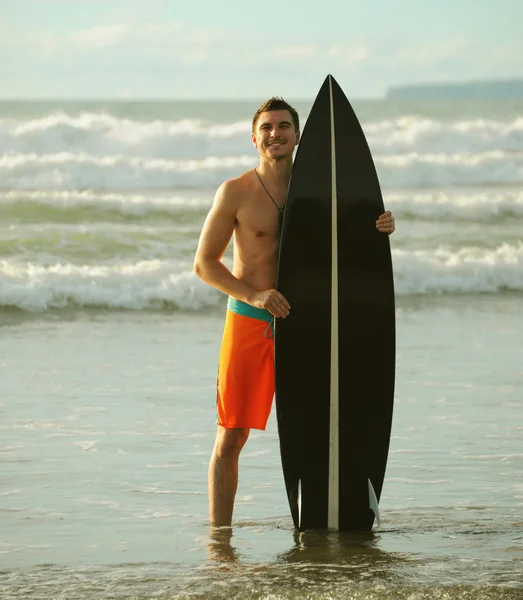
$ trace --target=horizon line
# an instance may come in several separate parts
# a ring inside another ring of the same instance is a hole
[[[0,96],[0,102],[29,102],[40,101],[44,102],[49,101],[65,101],[69,102],[80,101],[96,102],[100,101],[123,102],[133,101],[142,102],[246,102],[259,102],[262,96],[256,97],[216,97],[212,98],[200,97],[134,97],[113,97],[109,96],[91,97],[84,97],[80,96],[76,97],[62,96],[50,97],[4,97]],[[380,96],[352,97],[352,100],[362,101],[385,100],[385,95]],[[313,102],[315,97],[298,97],[292,99],[292,102]]]

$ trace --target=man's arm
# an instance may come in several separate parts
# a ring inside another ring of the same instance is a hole
[[[241,301],[248,302],[256,292],[253,288],[237,279],[221,261],[223,255],[230,241],[235,228],[238,203],[234,188],[234,183],[226,180],[218,189],[211,209],[204,223],[200,237],[194,263],[194,273],[209,285]]]
[[[221,185],[216,194],[213,205],[205,221],[200,237],[194,263],[194,273],[208,284],[217,289],[235,298],[258,308],[268,309],[275,317],[287,317],[290,307],[284,296],[274,289],[264,290],[257,290],[236,278],[221,260],[229,243],[235,228],[237,211],[239,204],[235,183],[228,181]]]

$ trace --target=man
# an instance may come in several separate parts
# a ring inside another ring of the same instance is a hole
[[[238,480],[238,458],[252,428],[264,430],[271,408],[274,392],[274,342],[272,334],[272,318],[287,318],[291,308],[285,297],[275,289],[280,230],[280,216],[284,205],[293,162],[293,152],[300,139],[299,118],[296,110],[280,98],[271,98],[258,109],[253,118],[252,141],[260,156],[258,167],[223,183],[216,192],[215,200],[203,226],[195,259],[194,271],[203,281],[227,294],[229,299],[218,374],[218,425],[216,439],[209,467],[209,505],[211,526],[231,526],[234,501]],[[393,215],[388,210],[376,220],[376,228],[382,233],[392,233],[395,228]],[[220,261],[234,233],[234,255],[232,272]]]

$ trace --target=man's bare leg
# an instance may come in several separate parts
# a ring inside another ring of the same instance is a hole
[[[246,428],[240,428],[230,429],[218,426],[215,443],[209,466],[208,478],[210,519],[211,525],[216,527],[231,526],[234,502],[238,483],[238,462],[240,453],[249,435],[250,429]]]

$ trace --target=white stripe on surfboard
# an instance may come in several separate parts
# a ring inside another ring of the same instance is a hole
[[[298,518],[298,527],[301,527],[302,504],[301,483],[301,478],[298,482],[297,500]]]
[[[332,255],[331,278],[331,314],[330,401],[329,465],[328,524],[328,529],[339,530],[339,435],[338,424],[339,402],[338,367],[339,350],[338,345],[338,251],[337,242],[338,238],[337,215],[336,157],[335,145],[334,112],[332,86],[332,79],[329,75],[330,114],[331,136],[332,217]]]

